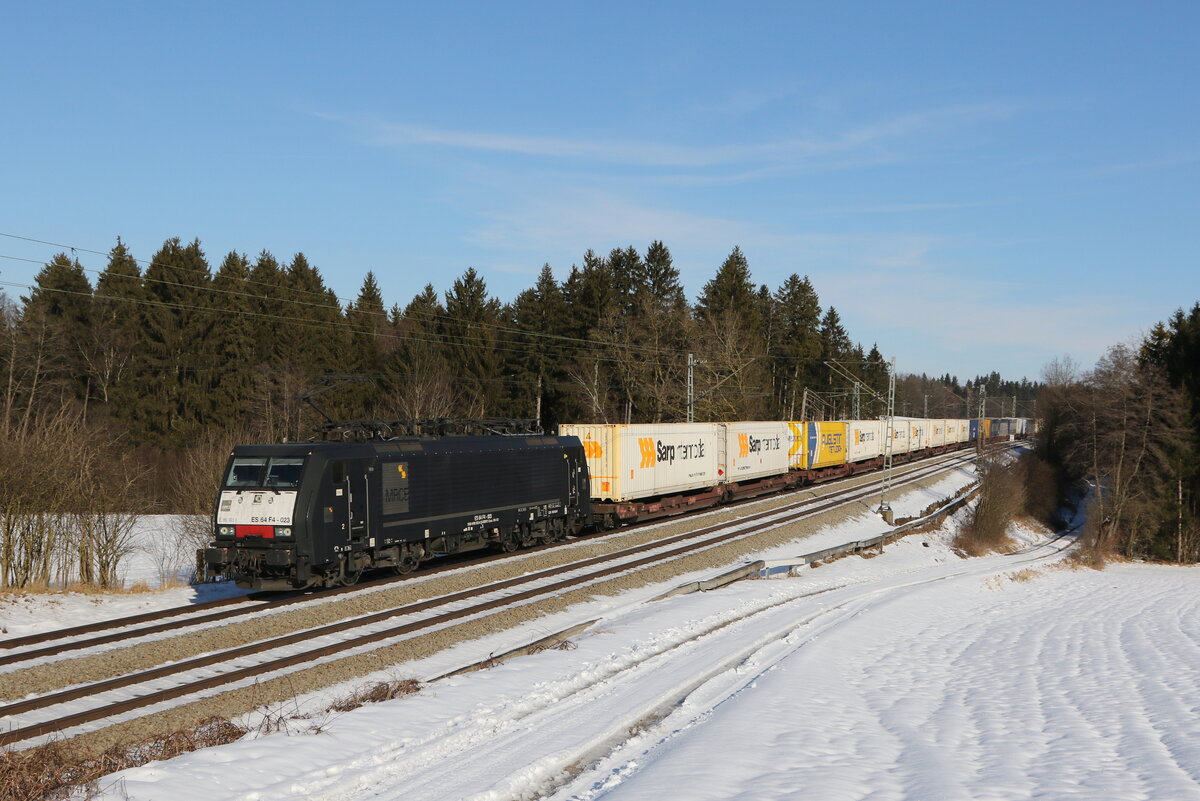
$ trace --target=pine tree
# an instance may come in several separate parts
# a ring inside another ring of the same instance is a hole
[[[399,419],[414,420],[452,416],[455,408],[455,387],[439,332],[445,316],[445,310],[432,284],[428,284],[409,303],[403,311],[394,306],[390,315],[389,326],[394,347],[385,359],[385,407]]]
[[[28,298],[23,298],[25,308],[22,317],[23,337],[31,349],[38,342],[36,357],[40,363],[40,390],[56,393],[61,401],[67,398],[84,401],[90,393],[90,383],[86,355],[89,348],[92,311],[92,289],[80,264],[64,252],[54,256],[36,276],[35,285]]]
[[[216,369],[211,373],[208,383],[213,400],[211,415],[213,422],[226,431],[247,427],[250,418],[249,409],[254,392],[256,354],[255,331],[260,327],[256,318],[259,302],[252,292],[249,282],[250,266],[246,255],[231,251],[224,259],[213,280],[213,301],[220,312],[207,348]]]
[[[209,306],[210,270],[198,239],[184,246],[178,238],[168,239],[153,258],[144,278],[147,299],[138,318],[144,335],[142,348],[137,352],[129,386],[129,412],[140,429],[139,436],[160,444],[177,446],[192,442],[209,415],[211,400],[205,392],[206,374],[221,368],[210,361],[206,363],[197,345],[206,340],[215,323],[215,315]]]
[[[93,303],[88,366],[94,397],[105,404],[120,400],[121,385],[126,376],[141,337],[138,321],[147,296],[138,264],[124,243],[119,238],[110,253],[107,266],[98,278]]]
[[[712,321],[729,311],[736,314],[746,331],[756,331],[761,321],[761,316],[755,303],[756,289],[751,279],[748,263],[740,248],[735,247],[712,279],[705,284],[697,305],[697,313],[703,319]]]
[[[571,336],[580,339],[586,339],[594,328],[613,310],[619,307],[621,299],[613,272],[607,260],[598,257],[590,248],[584,255],[582,268],[573,267],[563,286],[563,294],[571,313]]]
[[[647,289],[656,306],[663,309],[681,309],[686,303],[686,299],[680,278],[680,273],[674,266],[670,251],[661,240],[656,240],[648,247],[644,261]]]
[[[631,313],[639,295],[649,291],[647,271],[639,253],[634,247],[630,246],[624,249],[613,249],[610,253],[607,262],[611,274],[619,312],[627,315]]]
[[[511,306],[512,324],[518,333],[508,338],[509,349],[505,357],[505,374],[513,376],[512,399],[512,415],[518,417],[531,417],[537,415],[540,392],[542,418],[549,427],[555,425],[562,410],[561,386],[566,380],[564,369],[564,355],[575,350],[561,339],[569,329],[567,305],[562,291],[548,263],[541,270],[535,285],[519,294]]]
[[[284,324],[290,310],[288,291],[285,272],[271,253],[263,249],[259,254],[250,272],[248,281],[251,292],[257,296],[255,325],[256,361],[265,371],[270,372],[280,368],[285,357],[284,334]]]
[[[762,391],[763,386],[770,386],[771,364],[764,357],[764,320],[757,289],[751,280],[748,263],[739,248],[735,247],[712,279],[706,283],[695,310],[700,334],[697,338],[700,361],[705,365],[697,379],[697,391],[704,401],[696,407],[697,419],[756,419],[765,416],[771,393]]]
[[[368,271],[355,301],[345,312],[350,331],[350,354],[348,360],[352,373],[368,382],[348,388],[337,396],[345,398],[343,416],[365,417],[379,400],[380,394],[376,382],[382,379],[384,372],[384,362],[388,347],[390,325],[380,289],[374,272]]]
[[[807,276],[802,278],[793,272],[774,294],[778,333],[770,353],[775,362],[781,406],[788,416],[794,416],[800,409],[800,396],[805,387],[816,389],[821,376],[821,338],[820,333],[821,311],[817,294]]]
[[[348,332],[337,295],[326,286],[318,268],[310,264],[303,253],[297,253],[287,267],[284,281],[287,313],[289,324],[285,325],[286,334],[280,343],[282,359],[292,370],[310,379],[324,373],[339,372],[349,348]],[[387,351],[387,339],[379,343],[382,350]]]
[[[840,379],[836,379],[834,371],[823,364],[827,362],[845,361],[852,351],[852,343],[844,327],[842,326],[840,316],[834,307],[830,306],[823,317],[820,325],[821,357],[822,365],[820,369],[827,387],[833,385],[843,383]]]
[[[501,360],[496,350],[498,342],[497,323],[501,313],[501,303],[497,300],[488,296],[486,284],[473,268],[468,268],[446,294],[446,317],[442,330],[447,346],[447,357],[453,372],[460,382],[460,394],[464,417],[482,417],[492,415],[499,405],[498,401],[503,395],[500,379]]]

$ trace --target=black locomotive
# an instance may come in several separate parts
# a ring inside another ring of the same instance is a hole
[[[457,436],[350,442],[320,442],[236,446],[229,459],[215,510],[215,538],[204,554],[209,572],[229,574],[243,587],[270,590],[354,584],[366,569],[388,566],[401,574],[436,556],[490,547],[506,551],[578,533],[590,519],[588,469],[578,437],[532,436]]]

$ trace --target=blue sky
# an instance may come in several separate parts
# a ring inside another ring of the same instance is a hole
[[[7,10],[0,34],[0,233],[107,251],[119,235],[145,260],[170,236],[199,237],[214,267],[228,250],[308,255],[341,297],[354,297],[367,270],[377,272],[387,302],[403,305],[429,281],[441,292],[470,265],[481,271],[494,295],[509,301],[549,262],[561,280],[586,251],[665,241],[693,298],[736,244],[746,253],[756,282],[775,288],[792,272],[810,275],[824,305],[836,305],[852,337],[896,357],[900,371],[1037,377],[1046,361],[1064,353],[1089,366],[1107,345],[1128,339],[1200,297],[1200,3],[691,3],[227,4],[201,3],[21,4]],[[19,297],[40,266],[59,249],[0,235],[0,290]],[[79,253],[85,267],[102,269],[104,257]]]

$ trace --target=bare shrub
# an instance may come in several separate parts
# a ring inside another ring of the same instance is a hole
[[[230,743],[242,738],[248,731],[225,719],[214,717],[202,721],[192,728],[145,740],[124,748],[112,748],[97,757],[84,758],[67,742],[53,742],[34,749],[0,752],[0,799],[47,799],[53,801],[66,801],[91,798],[95,793],[97,780],[105,775],[208,747]]]
[[[137,515],[144,511],[138,485],[142,475],[129,458],[119,455],[118,441],[86,425],[79,411],[63,407],[51,415],[35,418],[8,438],[0,439],[0,586],[18,588],[38,584],[65,587],[77,582],[107,588],[120,584],[120,565],[133,549],[132,532]]]
[[[968,556],[977,556],[1006,549],[1012,543],[1007,533],[1008,525],[1023,512],[1025,499],[1023,481],[1018,468],[1013,464],[1002,464],[994,460],[983,464],[978,499],[969,519],[961,528],[954,540],[953,545]]]
[[[1110,539],[1103,538],[1102,533],[1103,528],[1097,514],[1097,504],[1093,501],[1088,504],[1085,514],[1085,521],[1078,538],[1079,547],[1072,550],[1069,558],[1078,565],[1101,571],[1115,554]]]
[[[328,712],[347,712],[369,703],[377,703],[392,700],[398,697],[415,693],[420,689],[421,683],[414,679],[398,679],[394,680],[373,682],[352,692],[345,696],[337,699],[326,708]]]

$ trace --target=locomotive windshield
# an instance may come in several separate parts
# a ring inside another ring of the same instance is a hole
[[[225,486],[231,488],[256,488],[295,489],[299,486],[304,459],[300,457],[238,457],[233,460],[225,481]]]

